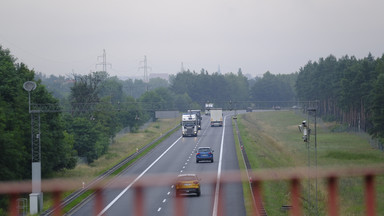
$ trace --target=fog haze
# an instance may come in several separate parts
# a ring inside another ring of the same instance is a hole
[[[202,67],[210,73],[218,71],[219,67],[222,73],[237,72],[240,67],[245,74],[260,75],[268,71],[274,74],[296,72],[309,61],[317,61],[319,57],[326,57],[332,54],[339,58],[346,55],[362,58],[370,53],[377,58],[383,54],[384,42],[384,1],[376,0],[334,0],[196,0],[192,1],[180,0],[71,0],[62,1],[40,0],[2,0],[0,4],[0,45],[10,50],[12,54],[31,69],[45,74],[66,75],[73,73],[83,74],[102,69],[97,63],[101,63],[101,56],[105,48],[107,60],[112,66],[107,68],[108,74],[120,76],[141,76],[143,72],[138,70],[145,55],[151,68],[150,73],[166,73],[173,74],[180,71],[182,61],[185,68],[199,72]]]

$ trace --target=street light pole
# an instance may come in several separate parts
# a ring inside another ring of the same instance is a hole
[[[32,165],[32,192],[30,195],[30,214],[35,214],[42,210],[43,204],[43,196],[41,192],[41,152],[40,129],[40,110],[31,110],[31,93],[36,87],[36,83],[32,81],[28,81],[23,84],[23,88],[28,91],[29,101],[29,112],[31,115],[31,143]]]
[[[318,205],[317,188],[318,190],[317,183],[317,115],[316,117],[317,112],[316,108],[308,108],[307,111],[314,112],[314,126],[315,144],[315,170],[316,174],[315,183],[316,188],[315,186],[316,194],[315,192],[316,198],[316,215],[318,215]]]

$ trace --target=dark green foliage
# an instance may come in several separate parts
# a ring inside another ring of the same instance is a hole
[[[371,118],[372,120],[372,129],[371,127],[370,132],[373,136],[377,137],[384,138],[384,71],[382,71],[382,72],[378,77],[376,83],[375,81],[374,86],[371,96],[372,94],[372,108],[371,106],[372,114]]]
[[[57,77],[53,75],[51,75],[48,77],[45,75],[41,73],[37,73],[35,76],[36,81],[37,80],[41,80],[43,85],[46,86],[47,90],[56,98],[62,100],[67,99],[70,94],[70,88],[73,86],[74,80],[73,78],[63,76],[59,76]]]
[[[31,178],[31,117],[28,111],[28,92],[23,89],[23,82],[34,80],[34,71],[29,70],[23,63],[15,63],[15,60],[8,50],[5,50],[0,47],[0,171],[0,180],[18,180]],[[40,126],[41,130],[42,177],[47,177],[53,172],[61,169],[74,167],[76,154],[72,148],[73,143],[64,132],[64,125],[60,113],[42,113]],[[36,81],[37,87],[31,94],[31,99],[32,103],[45,104],[57,104],[58,102],[39,81]]]
[[[294,100],[295,96],[293,89],[291,85],[291,80],[286,79],[293,75],[288,76],[286,75],[274,75],[269,72],[266,72],[261,79],[258,80],[251,89],[251,96],[252,100],[257,101],[277,101],[276,105],[282,106],[284,104],[279,104],[278,101],[290,101]]]
[[[143,80],[136,79],[134,80],[130,79],[123,81],[121,81],[123,89],[123,91],[125,95],[130,96],[137,99],[137,98],[141,97],[141,95],[148,91],[150,91],[161,87],[168,88],[169,84],[168,81],[160,78],[151,78],[148,83],[143,82]]]
[[[192,72],[188,70],[178,74],[172,77],[170,88],[176,95],[179,95],[177,99],[179,101],[176,106],[182,106],[183,101],[189,101],[188,96],[193,101],[199,104],[201,109],[207,101],[215,103],[219,107],[227,108],[229,101],[245,101],[249,100],[249,89],[248,80],[242,73],[240,68],[237,74],[230,73],[223,75],[218,73],[208,74],[208,71],[202,69],[200,73]]]
[[[296,84],[296,90],[298,99],[303,101],[318,100],[317,113],[325,119],[332,119],[349,126],[370,132],[373,136],[384,137],[383,116],[383,96],[384,92],[383,89],[384,83],[380,74],[384,74],[384,66],[383,62],[384,56],[380,59],[376,59],[370,54],[362,59],[358,59],[346,56],[338,59],[331,55],[325,59],[320,58],[318,62],[308,62],[299,72]]]

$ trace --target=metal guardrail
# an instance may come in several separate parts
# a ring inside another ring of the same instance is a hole
[[[235,122],[236,130],[237,135],[241,151],[243,159],[246,168],[245,172],[246,171],[248,177],[248,179],[250,175],[248,171],[251,171],[252,169],[251,165],[248,158],[247,154],[244,148],[237,122],[237,118],[233,121]],[[264,207],[262,199],[260,194],[258,193],[252,193],[252,197],[254,205],[255,205],[254,208],[258,215],[263,216],[267,216],[267,213]],[[251,190],[255,189],[257,192],[259,189],[259,185],[253,183],[251,179],[249,179],[249,183]]]

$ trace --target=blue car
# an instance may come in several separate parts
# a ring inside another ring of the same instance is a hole
[[[201,161],[210,161],[212,163],[214,161],[213,154],[214,151],[209,147],[199,147],[197,151],[196,152],[196,163],[199,163]]]

